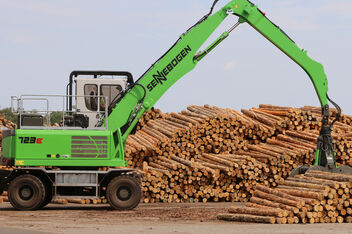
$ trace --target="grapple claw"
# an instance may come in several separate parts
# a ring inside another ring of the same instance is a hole
[[[289,177],[294,177],[295,175],[304,174],[310,171],[321,171],[335,173],[347,175],[352,175],[352,167],[344,165],[336,168],[337,167],[330,169],[329,167],[325,167],[316,165],[312,166],[304,165],[302,165],[298,167],[294,169],[293,169],[289,175]]]

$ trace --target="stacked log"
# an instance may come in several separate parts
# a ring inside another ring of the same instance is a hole
[[[13,123],[5,118],[0,114],[0,149],[2,145],[2,128],[5,128],[12,129],[16,128],[16,124]]]
[[[89,199],[58,199],[59,201],[58,203],[57,200],[54,200],[50,203],[59,204],[66,204],[70,203],[75,204],[105,204],[107,203],[107,199],[104,197],[99,197],[101,198]],[[61,202],[63,203],[60,203]]]
[[[166,157],[173,155],[187,159],[197,158],[197,155],[204,153],[234,153],[241,149],[246,150],[246,144],[257,144],[274,135],[287,125],[285,121],[273,115],[265,113],[257,113],[250,111],[242,110],[243,114],[234,110],[217,108],[208,105],[200,106],[190,105],[186,110],[179,113],[164,114],[164,118],[149,121],[145,126],[134,135],[129,136],[126,145],[126,157],[132,167],[141,168],[142,163],[159,155]]]
[[[104,197],[99,197],[101,198],[87,199],[80,199],[76,198],[74,199],[70,198],[66,199],[54,199],[50,202],[53,204],[60,204],[65,205],[69,203],[74,204],[107,204],[107,199]]]
[[[107,199],[104,197],[99,197],[101,198],[89,199],[54,199],[50,202],[53,204],[60,204],[65,205],[69,203],[76,204],[105,204],[107,203]],[[8,198],[8,194],[7,191],[5,191],[1,194],[0,195],[0,203],[5,202],[9,202]]]
[[[143,114],[143,115],[139,120],[137,127],[137,130],[139,130],[143,128],[150,120],[154,120],[157,119],[162,118],[164,117],[164,113],[159,109],[153,107],[152,109]]]
[[[258,183],[273,187],[277,186],[280,180],[287,177],[291,170],[304,163],[310,165],[314,163],[319,124],[319,118],[313,115],[314,111],[287,107],[278,107],[270,105],[262,105],[258,108],[253,108],[239,112],[207,105],[201,106],[190,105],[186,110],[179,113],[166,114],[163,119],[149,121],[142,131],[128,143],[128,152],[133,150],[133,145],[139,145],[140,149],[135,150],[133,154],[127,153],[127,157],[134,167],[142,168],[143,162],[148,164],[143,188],[146,202],[219,201],[245,201],[250,198],[254,188]],[[255,172],[246,177],[242,176],[249,170],[229,166],[234,157],[248,157],[248,161],[255,160],[255,165],[261,165],[263,172],[259,173]],[[341,136],[341,131],[332,133],[336,141],[338,163],[348,164],[350,158],[341,160],[340,154],[347,158],[351,146],[345,135]],[[199,168],[218,170],[218,179],[204,177],[190,174]],[[184,181],[202,181],[193,186]],[[350,130],[347,126],[339,126],[345,133]],[[206,194],[196,192],[206,187]],[[183,193],[185,189],[193,192]],[[176,164],[177,169],[173,169]],[[233,171],[237,172],[232,175]]]
[[[274,115],[283,119],[287,121],[287,128],[285,129],[292,130],[296,130],[301,131],[308,130],[319,129],[321,125],[321,121],[317,117],[319,116],[313,114],[309,109],[303,108],[284,107],[264,104],[260,104],[258,109],[256,110],[260,111]]]
[[[223,155],[203,153],[197,160],[189,160],[172,155],[168,158],[159,156],[156,160],[147,164],[145,161],[144,166],[145,175],[142,180],[142,186],[144,193],[144,202],[148,203],[161,202],[196,202],[219,201],[247,201],[250,196],[250,192],[255,184],[264,182],[266,179],[266,175],[269,171],[265,164],[247,155],[241,155],[221,154]]]
[[[262,143],[258,145],[248,145],[248,151],[242,153],[247,155],[251,155],[254,157],[259,157],[263,163],[267,164],[269,168],[269,172],[267,175],[267,179],[264,183],[274,188],[282,178],[286,178],[293,169],[300,165],[304,162],[309,165],[313,162],[314,158],[314,149],[313,144],[304,140],[304,139],[299,138],[299,134],[291,136],[280,134],[276,138],[267,139],[267,143]]]
[[[147,161],[148,157],[152,157],[155,154],[154,151],[157,151],[157,144],[168,137],[156,130],[150,129],[147,124],[153,120],[163,119],[165,115],[159,109],[153,108],[145,113],[139,120],[137,127],[137,131],[135,134],[131,134],[128,138],[126,142],[125,151],[126,159],[130,167],[137,168],[141,168],[143,161]]]
[[[288,126],[287,130],[293,130],[302,132],[301,136],[302,135],[307,135],[307,140],[316,143],[319,133],[321,126],[321,108],[317,107],[305,106],[301,108],[283,107],[276,106],[272,105],[265,105],[261,104],[258,109],[265,112],[269,113],[282,118],[288,121]],[[335,153],[337,161],[339,164],[352,166],[352,157],[350,156],[352,152],[352,116],[341,114],[339,121],[335,122],[333,129],[332,135],[334,140],[335,148],[336,152]],[[330,107],[330,124],[336,118],[337,114],[337,110]]]
[[[317,116],[321,116],[321,108],[319,107],[307,106],[305,106],[299,109],[303,110],[308,111]],[[339,122],[349,125],[351,125],[352,123],[352,116],[341,113],[340,119]],[[329,110],[331,118],[335,118],[336,117],[338,113],[337,109],[333,108],[330,108]]]
[[[0,205],[3,201],[4,203],[4,198],[6,197],[8,197],[3,194],[3,193],[1,194],[0,195]]]
[[[287,223],[291,224],[296,223],[341,223],[343,222],[352,223],[352,176],[318,171],[310,171],[303,175],[297,175],[281,181],[278,187],[273,189],[262,185],[257,185],[252,197],[245,207],[240,208],[234,207],[230,208],[227,213],[218,215],[217,218],[221,220],[244,222],[277,223],[282,224]]]
[[[196,181],[192,188],[195,192],[201,187],[208,186],[211,190],[213,195],[202,197],[197,196],[192,197],[193,194],[186,195],[196,201],[200,201],[203,197],[205,201],[247,201],[251,196],[254,187],[258,184],[264,184],[274,188],[282,179],[287,177],[292,170],[304,162],[308,164],[312,163],[314,159],[314,150],[315,144],[308,141],[306,135],[292,131],[287,131],[288,136],[280,134],[274,139],[267,139],[267,143],[261,143],[257,145],[247,145],[247,150],[239,150],[235,153],[231,154],[227,153],[216,154],[206,153],[199,154],[195,157],[189,158],[173,155],[163,156],[157,156],[154,160],[149,163],[150,166],[147,171],[149,180],[153,180],[158,181],[153,184],[163,185],[166,190],[163,191],[163,197],[167,197],[168,185],[174,174],[183,176],[176,176],[176,180],[172,180],[172,183],[184,188],[183,181]],[[200,168],[209,168],[218,171],[215,181],[210,179],[202,180],[202,176],[205,177],[201,172],[200,177],[195,178],[191,176],[193,172]],[[161,197],[160,190],[155,190],[148,184],[144,187],[145,197]],[[153,170],[157,170],[157,174],[161,173],[160,177],[152,178]],[[153,199],[146,199],[145,202],[158,202],[163,200]],[[184,174],[180,173],[178,165],[183,165]],[[182,193],[180,197],[174,196],[182,201]],[[218,194],[223,194],[219,199]],[[186,183],[187,187],[192,186]],[[201,184],[196,183],[201,180]],[[176,193],[172,190],[172,194]]]
[[[4,202],[8,202],[9,200],[8,201],[8,196],[7,191],[5,191],[1,194],[0,195],[0,203]]]
[[[148,126],[145,126],[144,128],[138,131],[134,134],[129,136],[126,142],[125,149],[125,157],[128,162],[128,166],[135,168],[141,168],[144,161],[147,161],[155,155],[158,151],[157,145],[167,139],[167,137],[161,133],[152,129],[150,131]]]

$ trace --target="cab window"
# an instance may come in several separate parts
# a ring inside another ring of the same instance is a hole
[[[98,103],[98,96],[97,98],[98,92],[98,86],[94,84],[87,84],[84,86],[85,104],[88,110],[93,111],[97,111]]]
[[[100,110],[105,110],[105,106],[107,106],[120,94],[122,90],[122,89],[121,85],[101,85],[100,88],[100,95],[108,98],[106,100],[103,98],[101,98],[100,105]],[[105,101],[108,101],[109,102],[108,105],[105,104]]]

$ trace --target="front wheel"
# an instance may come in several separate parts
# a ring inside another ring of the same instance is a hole
[[[8,198],[11,204],[15,209],[22,210],[35,210],[39,208],[43,203],[45,199],[46,195],[45,187],[42,181],[38,177],[28,174],[19,176],[10,182],[8,192]]]
[[[119,210],[130,210],[136,207],[139,203],[141,199],[142,195],[140,186],[138,182],[135,178],[131,176],[127,176],[123,175],[124,176],[119,176],[111,180],[107,187],[106,196],[109,203],[112,208]]]
[[[39,209],[41,209],[48,205],[52,200],[53,196],[52,191],[52,185],[50,184],[51,185],[47,185],[46,188],[46,196],[43,202],[40,206]]]

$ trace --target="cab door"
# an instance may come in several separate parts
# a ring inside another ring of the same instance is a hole
[[[76,92],[77,96],[76,99],[77,109],[77,113],[86,115],[89,119],[89,127],[95,127],[101,115],[105,114],[105,109],[109,106],[111,102],[115,100],[118,96],[126,87],[126,79],[114,79],[110,80],[106,79],[77,79],[76,84]]]

